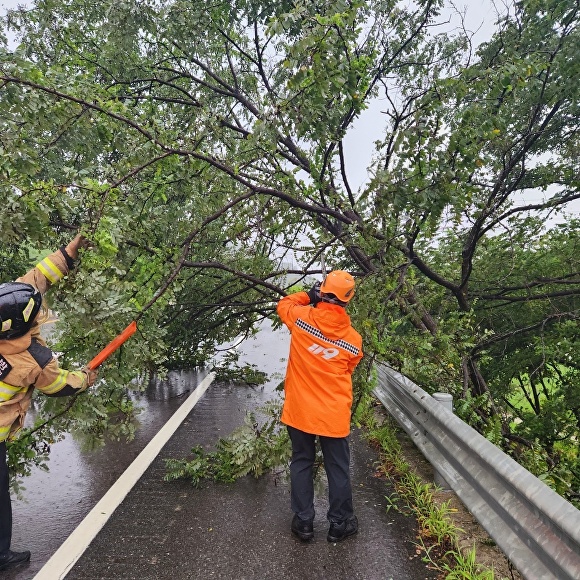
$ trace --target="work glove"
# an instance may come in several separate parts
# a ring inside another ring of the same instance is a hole
[[[89,368],[85,366],[81,369],[84,374],[85,374],[87,383],[86,388],[87,388],[93,385],[96,380],[97,375],[97,371]]]
[[[71,259],[76,260],[78,257],[79,249],[85,249],[89,248],[93,246],[92,242],[90,241],[81,234],[78,234],[65,248],[66,252]]]
[[[315,305],[321,301],[321,297],[320,292],[321,282],[317,282],[307,293],[309,297],[311,305]]]

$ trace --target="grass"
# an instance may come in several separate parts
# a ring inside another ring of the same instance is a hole
[[[422,559],[430,568],[437,571],[445,580],[492,580],[496,578],[494,570],[486,568],[478,563],[475,546],[468,550],[459,548],[459,535],[462,530],[455,525],[450,515],[454,511],[449,502],[437,503],[434,498],[435,486],[430,483],[424,483],[405,460],[397,436],[397,429],[389,418],[380,424],[375,417],[367,414],[362,420],[364,424],[367,438],[378,449],[381,459],[381,470],[392,483],[395,491],[392,495],[386,497],[388,503],[387,510],[393,509],[402,513],[414,515],[419,523],[418,540],[416,546],[418,553],[422,553]]]

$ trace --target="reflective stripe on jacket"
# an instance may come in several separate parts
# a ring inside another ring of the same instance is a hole
[[[343,437],[349,435],[352,401],[352,372],[363,356],[361,336],[351,325],[349,316],[341,306],[320,302],[314,308],[309,305],[309,298],[307,292],[299,292],[281,299],[277,306],[278,314],[291,333],[290,351],[284,387],[285,397],[281,421],[285,424],[309,433],[331,437]]]
[[[11,340],[0,340],[0,360],[8,364],[9,372],[2,373],[0,383],[0,442],[14,435],[22,426],[35,388],[50,396],[61,396],[70,395],[87,388],[86,375],[80,371],[67,371],[60,368],[52,352],[41,337],[39,325],[35,322],[27,334]],[[43,260],[17,281],[34,285],[43,295],[52,284],[63,278],[72,266],[72,261],[63,250],[58,250]]]

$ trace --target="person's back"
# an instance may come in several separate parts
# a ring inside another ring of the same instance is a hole
[[[352,387],[351,374],[362,355],[362,340],[358,332],[352,328],[349,316],[342,306],[320,301],[314,308],[303,304],[305,293],[297,293],[282,299],[278,307],[279,315],[292,333],[289,358],[285,383],[285,401],[282,418],[283,423],[310,433],[332,437],[345,437],[350,431],[350,414],[352,402]]]
[[[319,436],[329,483],[329,510],[327,516],[331,524],[328,541],[339,541],[356,532],[359,527],[353,512],[349,468],[350,454],[348,440],[350,429],[352,398],[352,373],[363,355],[361,335],[351,326],[345,307],[354,294],[354,278],[344,271],[332,271],[321,286],[316,286],[308,292],[300,292],[281,298],[277,307],[278,314],[291,333],[290,351],[284,387],[285,398],[281,420],[287,426],[293,446],[291,466],[291,500],[294,513],[291,530],[304,541],[313,538],[313,522],[314,516],[312,471],[315,454],[315,438]]]

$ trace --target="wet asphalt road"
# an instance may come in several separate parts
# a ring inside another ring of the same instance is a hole
[[[391,493],[384,479],[375,478],[376,454],[355,431],[352,440],[352,466],[355,507],[360,525],[360,534],[336,545],[326,541],[326,488],[317,491],[314,541],[304,544],[289,532],[291,517],[288,483],[269,475],[257,480],[250,476],[230,485],[206,483],[196,490],[188,481],[162,482],[167,457],[184,458],[194,444],[212,448],[219,437],[226,436],[243,421],[246,412],[275,397],[273,387],[281,378],[275,374],[265,389],[213,384],[65,578],[98,580],[115,579],[275,579],[338,580],[354,578],[369,580],[417,580],[436,577],[415,554],[416,521],[391,511],[387,513],[385,496]],[[1,580],[30,580],[179,405],[203,378],[203,373],[175,373],[167,383],[152,386],[136,440],[130,444],[114,443],[96,452],[82,451],[77,441],[65,442],[47,474],[37,475],[34,482],[39,488],[26,481],[28,500],[15,502],[14,549],[25,547],[33,551],[31,563],[0,575]],[[288,343],[263,333],[243,347],[246,358],[271,374],[283,370]]]
[[[132,441],[110,441],[103,447],[96,449],[85,449],[83,440],[69,435],[52,446],[48,472],[35,468],[31,475],[23,481],[24,489],[20,498],[12,492],[13,522],[12,550],[29,549],[32,553],[31,562],[27,565],[10,571],[0,572],[0,580],[30,580],[39,570],[120,476],[159,430],[166,423],[204,376],[203,372],[187,371],[180,373],[171,373],[167,381],[152,383],[147,392],[136,396],[137,403],[143,411],[138,417],[136,436]]]
[[[164,457],[182,457],[192,444],[211,440],[211,434],[198,423],[209,420],[202,400],[129,495],[67,576],[67,580],[124,579],[156,580],[169,579],[202,579],[211,578],[233,580],[254,579],[363,580],[416,580],[435,577],[416,556],[413,544],[416,522],[397,513],[386,511],[385,495],[389,492],[385,480],[374,477],[377,456],[356,432],[353,437],[352,465],[355,507],[360,525],[360,534],[338,544],[327,543],[326,489],[319,490],[316,501],[315,538],[310,544],[302,542],[290,534],[289,490],[287,484],[270,476],[259,479],[247,477],[231,485],[209,483],[196,490],[186,481],[163,483]],[[209,398],[223,391],[225,387],[216,385],[205,394]]]

